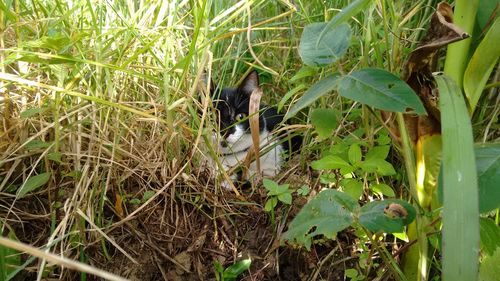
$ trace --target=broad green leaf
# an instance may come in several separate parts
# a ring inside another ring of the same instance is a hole
[[[409,108],[420,115],[426,114],[425,108],[420,100],[413,90],[402,80],[393,74],[382,69],[370,68],[366,68],[352,73],[341,78],[338,82],[338,90],[339,94],[345,97],[381,110],[397,112],[405,112]]]
[[[373,158],[363,161],[360,165],[361,169],[366,172],[370,172],[375,173],[375,172],[382,176],[387,176],[396,174],[396,172],[394,168],[391,163],[388,162],[383,159],[377,158]]]
[[[326,155],[326,156],[319,160],[312,162],[311,167],[316,170],[326,170],[341,169],[345,171],[351,171],[351,172],[355,170],[355,168],[353,167],[347,162],[341,158],[337,156],[331,155]]]
[[[414,207],[410,204],[408,202],[396,199],[388,199],[381,201],[373,201],[368,203],[361,208],[359,215],[359,222],[370,231],[375,232],[386,232],[384,233],[402,232],[405,226],[412,222],[415,218],[416,214]]]
[[[497,11],[498,0],[479,0],[479,3],[477,11],[476,20],[478,27],[481,31],[489,24],[491,24],[491,21],[493,13],[497,12],[498,10]],[[477,35],[480,36],[481,34]]]
[[[483,260],[480,266],[479,271],[479,281],[498,281],[498,279],[500,275],[500,248],[498,248],[492,256],[486,256]]]
[[[340,183],[343,188],[343,191],[349,195],[354,199],[359,201],[359,199],[363,193],[363,184],[360,180],[349,178],[344,178],[346,179],[342,179]]]
[[[274,191],[278,188],[278,184],[275,182],[269,179],[265,178],[264,177],[263,182],[264,187],[270,191]]]
[[[60,152],[52,152],[47,154],[48,159],[58,163],[61,164],[62,162],[62,158],[63,154]]]
[[[268,195],[268,196],[272,196],[279,195],[285,193],[289,191],[289,184],[284,184],[282,185],[277,185],[273,190],[269,190]]]
[[[317,196],[307,203],[292,221],[289,226],[287,232],[283,234],[283,238],[292,242],[296,242],[304,246],[309,250],[314,236],[323,235],[328,238],[332,238],[340,231],[350,226],[353,222],[353,218],[352,211],[357,210],[359,206],[356,201],[346,194],[332,189],[327,189],[320,192]]]
[[[337,110],[333,109],[315,109],[311,114],[311,122],[314,126],[316,131],[321,139],[327,138],[332,135],[333,130],[338,127]]]
[[[362,157],[362,154],[361,149],[359,145],[355,143],[356,144],[352,144],[349,148],[348,154],[349,162],[353,165],[361,161]]]
[[[487,212],[500,207],[500,143],[496,143],[494,144],[480,144],[475,146],[475,155],[478,179],[479,191],[479,208],[481,213]]]
[[[48,110],[48,107],[35,107],[27,109],[26,110],[20,113],[20,117],[24,119],[27,118],[31,117],[35,115],[43,113]]]
[[[347,21],[353,17],[365,8],[371,1],[372,0],[359,0],[351,2],[348,6],[343,8],[339,13],[328,22],[327,27],[320,35],[318,39],[320,42],[327,33],[327,29],[328,30],[332,28],[336,28],[339,25]]]
[[[279,195],[278,196],[278,200],[286,204],[290,205],[292,202],[292,197],[291,193],[283,193]]]
[[[377,193],[382,194],[385,196],[390,197],[394,197],[395,195],[394,191],[390,186],[386,184],[381,183],[379,184],[375,184],[370,186],[370,189]]]
[[[470,113],[474,112],[474,110],[486,84],[500,56],[500,49],[497,44],[500,42],[500,17],[497,17],[495,21],[475,51],[464,73],[464,90],[470,105]]]
[[[51,176],[51,172],[47,172],[38,175],[32,176],[25,182],[17,192],[17,197],[20,198],[24,197],[27,193],[31,192],[44,185],[47,183]]]
[[[324,95],[336,89],[337,87],[337,81],[340,75],[336,74],[333,74],[328,76],[317,82],[307,90],[304,94],[292,107],[286,114],[284,118],[285,120],[291,118],[301,110],[311,104],[319,98]]]
[[[242,273],[249,269],[251,265],[251,259],[250,258],[239,261],[225,269],[223,275],[224,280],[228,281],[232,280],[236,280],[237,277]]]
[[[440,100],[442,134],[443,196],[443,280],[476,280],[478,268],[479,222],[478,190],[472,130],[468,112],[461,90],[452,79],[444,75],[436,75],[435,79],[439,90]]]
[[[276,197],[270,197],[266,202],[265,207],[264,205],[264,210],[268,212],[273,211],[276,206],[278,202]]]
[[[376,146],[370,149],[367,153],[365,157],[366,160],[376,159],[380,159],[385,160],[388,155],[390,148],[390,146],[388,145],[383,145],[381,146]]]
[[[309,66],[322,66],[333,63],[343,56],[347,50],[350,42],[351,30],[348,24],[342,24],[333,28],[329,27],[327,23],[323,22],[321,23],[313,23],[306,26],[303,31],[299,45],[299,54],[305,64]],[[322,34],[321,40],[320,38],[320,34]]]
[[[480,234],[481,248],[485,253],[489,255],[493,255],[496,250],[500,247],[500,226],[496,225],[494,221],[488,218],[480,218]]]

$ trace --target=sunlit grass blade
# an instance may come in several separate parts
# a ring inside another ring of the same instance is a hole
[[[477,280],[478,274],[479,232],[479,223],[478,190],[472,131],[467,108],[461,91],[455,82],[449,77],[437,74],[436,79],[440,95],[440,102],[442,129],[443,155],[443,259],[443,280],[464,281],[470,281]]]

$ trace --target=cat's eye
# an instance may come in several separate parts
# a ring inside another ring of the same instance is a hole
[[[238,115],[237,113],[236,120],[238,121],[242,121],[246,116],[246,114],[244,113],[239,113]]]

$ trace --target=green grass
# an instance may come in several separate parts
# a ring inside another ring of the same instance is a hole
[[[279,254],[293,249],[279,248],[278,239],[298,207],[277,206],[275,223],[271,225],[264,209],[265,199],[259,186],[252,194],[237,197],[220,187],[212,166],[205,161],[211,153],[206,144],[214,127],[213,110],[204,99],[203,78],[208,73],[218,85],[236,85],[251,68],[259,70],[265,103],[277,105],[287,93],[294,92],[284,103],[283,114],[314,83],[334,72],[347,73],[365,67],[380,67],[401,76],[407,55],[417,44],[438,1],[376,1],[350,21],[353,32],[351,46],[346,56],[331,68],[315,69],[316,75],[298,79],[292,77],[303,67],[297,49],[303,27],[309,23],[329,20],[350,1],[226,0],[122,1],[31,1],[16,0],[0,3],[0,171],[0,223],[4,235],[11,230],[20,242],[136,280],[160,280],[176,274],[192,280],[214,277],[213,261],[217,259],[226,267],[247,253],[249,241],[259,239],[258,253],[263,261],[278,257],[270,268],[252,261],[252,272],[276,271],[276,265],[287,259]],[[332,93],[321,98],[310,108],[336,108],[340,114],[339,125],[331,138],[318,139],[310,123],[310,109],[303,110],[290,121],[304,137],[304,145],[299,154],[275,180],[298,188],[305,184],[317,191],[323,186],[318,175],[309,173],[308,165],[323,152],[342,141],[361,141],[372,147],[384,129],[379,117],[369,109]],[[362,237],[347,247],[357,254],[353,260],[368,263],[364,268],[344,262],[342,267],[326,254],[337,245],[319,245],[318,267],[311,277],[332,264],[331,271],[357,268],[361,274],[387,276],[399,270],[390,253],[379,253],[374,237]],[[86,280],[86,274],[59,268],[60,264],[33,261],[22,266],[21,274],[30,280],[39,277]],[[481,99],[478,106],[474,137],[483,141],[498,140],[495,116],[481,110],[482,106],[499,110],[498,101]],[[410,199],[407,176],[403,168],[397,168],[397,176],[372,180],[390,183],[399,198]],[[50,172],[50,179],[23,197],[15,194],[31,177]],[[404,167],[402,157],[391,152],[390,160],[395,167]],[[384,243],[401,246],[388,238]],[[439,264],[431,272],[439,276]],[[187,254],[192,260],[187,262],[181,258]],[[344,252],[342,257],[348,261],[352,258]],[[374,195],[365,190],[365,199]]]

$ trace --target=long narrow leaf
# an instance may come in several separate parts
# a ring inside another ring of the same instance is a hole
[[[437,75],[436,80],[439,89],[442,127],[443,155],[443,256],[443,280],[464,281],[473,281],[478,279],[479,227],[478,187],[473,142],[472,129],[466,105],[460,89],[452,79],[443,75]]]

